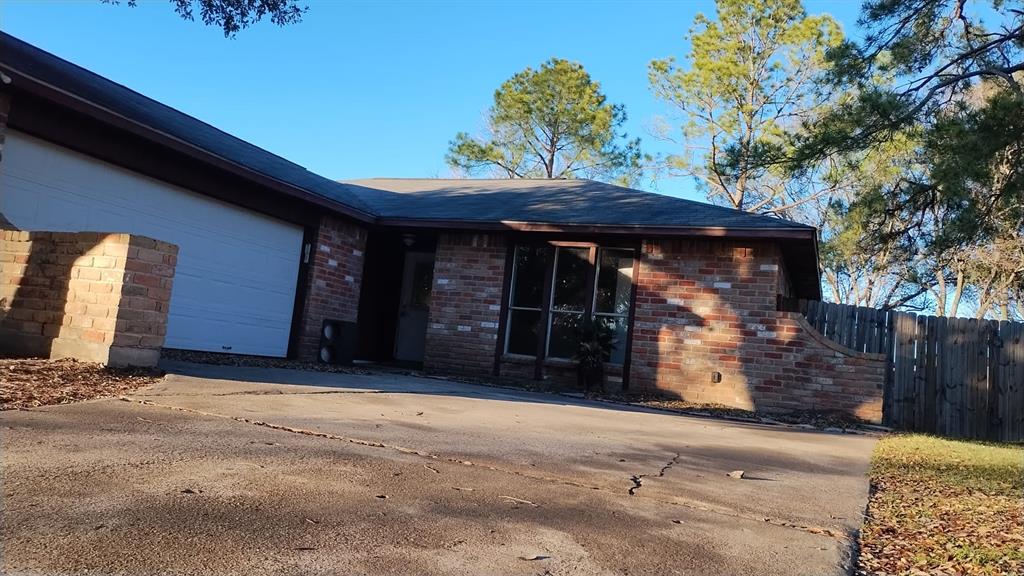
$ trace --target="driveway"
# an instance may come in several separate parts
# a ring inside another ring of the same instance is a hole
[[[2,414],[4,573],[173,574],[843,574],[850,562],[851,536],[859,526],[867,497],[866,472],[874,438],[681,416],[562,397],[390,374],[357,375],[172,363],[159,386],[134,393],[129,400],[104,400]],[[726,476],[743,469],[743,480]]]

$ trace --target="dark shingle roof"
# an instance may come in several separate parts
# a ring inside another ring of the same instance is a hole
[[[347,207],[365,214],[367,219],[542,223],[564,225],[592,225],[748,229],[763,231],[784,230],[813,230],[807,226],[712,205],[586,180],[484,180],[378,179],[335,182],[163,104],[0,31],[0,65],[145,128],[193,146],[203,152],[285,185],[285,190],[313,194],[342,210]]]
[[[471,179],[368,179],[345,181],[351,191],[382,218],[429,220],[449,220],[489,222],[502,221],[562,224],[676,227],[717,227],[735,229],[812,229],[807,226],[775,218],[689,200],[588,180],[502,179],[493,180]]]
[[[137,123],[178,139],[248,169],[322,197],[362,211],[368,210],[360,201],[336,182],[313,173],[296,164],[218,129],[208,124],[83,68],[44,51],[6,33],[0,32],[0,62],[5,66]]]

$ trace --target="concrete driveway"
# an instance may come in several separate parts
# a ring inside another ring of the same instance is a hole
[[[172,364],[163,383],[132,395],[132,400],[106,400],[2,414],[3,484],[3,567],[6,574],[164,574],[843,574],[850,562],[851,534],[859,527],[867,496],[866,475],[873,438],[680,416],[554,396],[389,374],[349,375],[286,370]],[[745,480],[726,476],[732,470],[745,470]]]

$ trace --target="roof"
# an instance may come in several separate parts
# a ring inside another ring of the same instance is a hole
[[[814,232],[812,227],[771,217],[674,197],[642,191],[590,180],[574,179],[395,179],[382,178],[344,181],[350,191],[382,218],[426,221],[433,220],[453,220],[465,222],[511,222],[603,226],[721,228],[736,230],[804,230]]]
[[[245,169],[265,176],[295,188],[363,212],[368,209],[342,185],[307,170],[301,166],[229,134],[193,117],[0,31],[0,64],[9,74],[30,79],[131,122],[180,141]]]
[[[30,86],[40,93],[110,121],[179,149],[239,172],[284,193],[309,200],[368,222],[381,221],[394,225],[451,222],[486,224],[530,223],[557,226],[599,226],[626,229],[707,229],[757,232],[760,237],[794,232],[813,239],[814,228],[779,219],[588,180],[378,179],[337,182],[311,172],[301,166],[229,134],[195,118],[0,31],[0,66],[15,79],[15,86]]]

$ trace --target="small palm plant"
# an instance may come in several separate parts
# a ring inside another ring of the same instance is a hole
[[[592,319],[587,319],[580,323],[576,330],[578,339],[578,347],[573,359],[577,362],[578,382],[581,388],[588,394],[595,385],[599,387],[603,386],[604,376],[604,364],[610,357],[613,348],[616,344],[614,331],[605,323]]]

